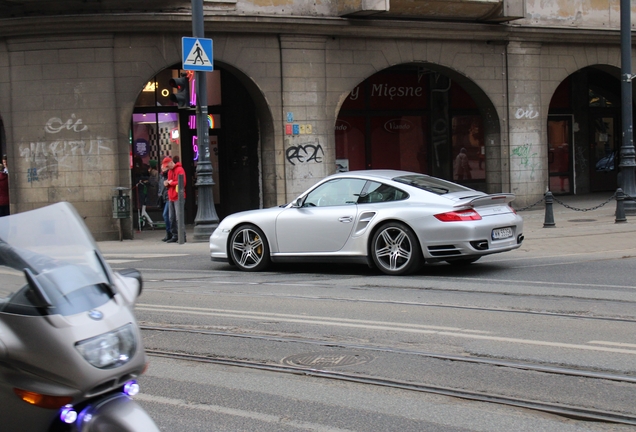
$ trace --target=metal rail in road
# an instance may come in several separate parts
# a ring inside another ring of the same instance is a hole
[[[218,358],[156,350],[145,350],[149,355],[171,359],[200,362],[247,368],[330,379],[379,386],[388,387],[454,397],[469,400],[519,407],[558,415],[569,418],[586,421],[597,421],[630,425],[636,425],[636,416],[586,408],[508,397],[480,392],[472,392],[445,387],[424,385],[396,380],[387,379],[316,369],[290,366],[276,365],[251,361],[244,361],[226,358]]]

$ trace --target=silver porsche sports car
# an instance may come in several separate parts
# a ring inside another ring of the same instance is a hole
[[[272,262],[345,262],[364,263],[390,275],[405,275],[416,271],[426,262],[446,261],[451,264],[470,264],[485,255],[513,250],[520,247],[523,237],[523,221],[509,205],[515,196],[511,194],[487,194],[447,181],[426,175],[403,171],[385,170],[370,170],[338,173],[325,178],[290,203],[278,207],[240,212],[224,218],[210,237],[211,260],[231,263],[245,271],[261,271]]]

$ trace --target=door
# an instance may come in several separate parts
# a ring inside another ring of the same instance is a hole
[[[289,208],[279,214],[276,223],[276,234],[280,253],[313,253],[336,252],[343,248],[349,237],[357,215],[357,202],[366,180],[342,178],[329,181],[320,185],[308,194],[301,208]]]
[[[618,122],[615,115],[598,115],[591,117],[592,124],[590,130],[590,142],[591,148],[590,157],[591,161],[590,166],[590,185],[591,191],[614,191],[617,187],[618,157],[619,144],[617,132]]]
[[[548,154],[549,188],[552,193],[557,194],[567,194],[574,193],[573,187],[572,152],[572,120],[571,116],[549,116],[548,123]]]

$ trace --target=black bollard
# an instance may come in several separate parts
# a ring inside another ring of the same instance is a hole
[[[545,217],[543,227],[546,228],[551,228],[555,227],[555,224],[553,212],[553,195],[549,190],[545,195]]]
[[[625,195],[622,189],[618,188],[615,195],[616,200],[616,204],[615,223],[627,222],[625,212],[624,205]]]

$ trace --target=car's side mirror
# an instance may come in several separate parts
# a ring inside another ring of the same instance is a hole
[[[136,279],[138,283],[138,289],[136,293],[137,298],[141,294],[143,287],[143,279],[141,273],[136,269],[130,268],[126,268],[128,269],[123,269],[118,272],[120,275],[129,278]]]
[[[304,198],[305,197],[300,197],[298,198],[292,202],[292,207],[295,208],[299,208],[303,206]]]

